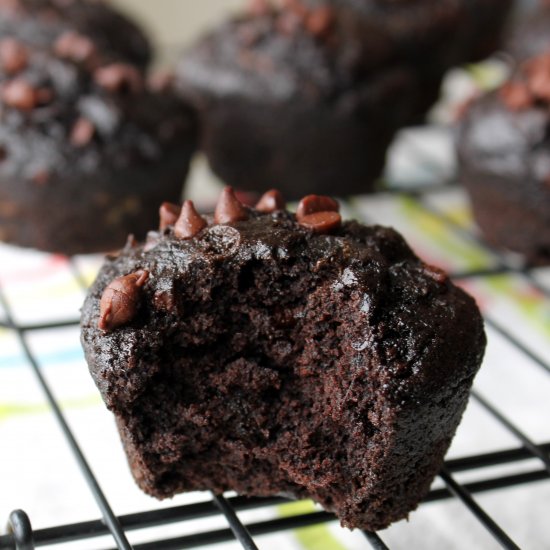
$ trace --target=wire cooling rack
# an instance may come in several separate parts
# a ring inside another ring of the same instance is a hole
[[[0,308],[5,312],[0,327],[14,334],[20,345],[27,363],[38,383],[97,506],[99,519],[36,529],[32,529],[32,519],[22,510],[13,511],[9,518],[6,534],[0,536],[0,550],[26,550],[53,545],[86,541],[89,547],[149,550],[182,549],[233,541],[234,546],[249,549],[264,548],[262,535],[302,528],[334,521],[334,516],[319,509],[256,521],[241,520],[247,511],[279,506],[289,501],[282,498],[249,498],[211,494],[207,500],[166,507],[156,507],[142,512],[119,515],[103,491],[86,455],[67,419],[62,406],[56,397],[29,342],[33,334],[49,330],[60,330],[78,325],[78,318],[54,319],[36,323],[22,323],[0,280]],[[518,261],[490,248],[481,240],[468,220],[447,209],[450,196],[464,200],[459,189],[450,183],[445,185],[409,187],[351,201],[344,206],[345,213],[369,222],[382,222],[397,202],[409,209],[409,214],[418,217],[423,239],[412,236],[430,259],[449,268],[455,281],[471,290],[490,281],[508,279],[520,282],[530,299],[530,307],[542,308],[547,330],[550,326],[550,271],[525,268]],[[550,429],[545,440],[532,438],[527,427],[510,416],[501,399],[475,387],[471,399],[516,443],[488,452],[472,453],[447,460],[437,482],[419,509],[428,509],[429,503],[452,500],[470,513],[472,520],[487,532],[491,540],[486,547],[521,548],[510,532],[515,525],[498,520],[479,503],[479,495],[499,491],[503,500],[513,498],[512,487],[538,486],[550,483]],[[537,369],[545,376],[550,375],[550,364],[544,348],[518,333],[508,326],[506,313],[499,312],[497,298],[495,307],[484,308],[486,324],[490,333],[499,337],[532,369]],[[183,534],[166,536],[164,529],[153,541],[129,543],[138,530],[181,525]],[[194,520],[224,516],[228,526],[192,532],[182,528]],[[365,548],[384,549],[391,547],[384,533],[361,533]],[[87,283],[76,260],[65,259],[76,284],[85,290]],[[532,404],[540,409],[540,416],[545,414],[544,402]],[[546,515],[550,518],[550,503],[542,501]],[[521,374],[517,373],[517,389],[521,392]],[[479,255],[462,261],[473,250]],[[111,535],[111,542],[105,543],[105,535]],[[544,541],[538,541],[540,549],[546,547]],[[437,253],[447,247],[448,255]],[[550,526],[546,543],[550,541]],[[434,244],[437,234],[440,242]],[[533,506],[542,506],[534,500]]]

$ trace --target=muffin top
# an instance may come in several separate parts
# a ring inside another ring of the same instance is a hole
[[[457,137],[457,146],[463,169],[499,178],[519,180],[523,186],[535,186],[547,195],[550,188],[547,183],[540,187],[540,182],[550,182],[550,138],[548,130],[550,123],[550,52],[526,61],[519,66],[509,81],[498,89],[472,101],[465,111],[459,123]]]
[[[139,70],[130,64],[120,63],[107,63],[91,38],[68,30],[55,41],[51,50],[35,47],[15,38],[0,39],[0,147],[3,155],[0,170],[1,176],[45,180],[53,171],[74,170],[76,161],[79,170],[92,172],[106,163],[113,168],[130,166],[134,163],[156,161],[162,157],[163,149],[184,140],[195,140],[195,121],[191,110],[173,95],[168,86],[153,91]]]
[[[324,308],[341,310],[344,321],[339,330],[345,352],[357,356],[357,361],[374,361],[380,380],[380,390],[392,400],[421,398],[425,391],[433,394],[472,375],[478,366],[484,340],[480,316],[473,300],[451,283],[445,273],[418,260],[401,236],[392,229],[342,221],[338,203],[329,197],[310,195],[301,201],[295,214],[287,211],[278,191],[267,192],[254,209],[241,205],[230,188],[224,190],[213,215],[199,215],[190,200],[181,207],[164,203],[161,209],[161,230],[152,232],[144,245],[131,241],[119,254],[108,258],[87,298],[82,315],[83,340],[92,373],[109,407],[119,411],[136,398],[158,369],[172,368],[162,360],[163,350],[177,349],[185,356],[201,353],[215,354],[218,345],[225,355],[253,357],[276,368],[290,368],[302,373],[323,366],[300,364],[301,351],[315,349],[314,338],[304,340],[303,334],[327,331],[332,319],[323,317]],[[453,345],[445,348],[445,369],[437,359],[441,341],[453,341]],[[262,320],[267,310],[270,321],[266,326]]]
[[[313,6],[296,0],[283,7],[266,2],[252,2],[246,14],[222,24],[204,37],[184,54],[178,66],[179,85],[186,93],[226,98],[233,96],[245,96],[260,100],[267,98],[290,100],[296,97],[304,97],[312,101],[331,99],[363,82],[379,68],[384,67],[383,75],[392,69],[390,61],[395,57],[395,46],[383,27],[357,16],[357,11],[346,3],[335,5],[324,3]]]
[[[152,55],[151,46],[142,31],[135,23],[101,0],[1,0],[0,5],[0,38],[15,37],[37,46],[49,47],[57,37],[69,30],[73,30],[90,38],[101,52],[104,58],[113,61],[126,61],[145,68],[151,60]]]

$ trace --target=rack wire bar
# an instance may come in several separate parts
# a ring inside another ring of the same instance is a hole
[[[520,550],[520,548],[504,531],[477,503],[466,488],[457,483],[447,469],[444,467],[439,475],[443,480],[450,491],[463,502],[476,518],[500,543],[503,547],[509,550]]]
[[[389,550],[389,548],[383,541],[377,533],[367,531],[363,531],[364,536],[368,541],[373,549],[374,550]]]
[[[503,328],[489,317],[485,316],[485,323],[501,335],[515,347],[524,355],[529,358],[532,362],[540,367],[550,374],[550,364],[531,351],[522,343],[508,331]]]
[[[225,516],[235,537],[241,544],[245,550],[259,550],[252,539],[250,534],[239,519],[234,509],[228,501],[223,496],[212,493],[212,497],[214,502],[223,513]]]
[[[16,328],[24,333],[29,332],[35,331],[74,327],[79,325],[79,320],[65,320],[56,322],[40,323],[38,324],[20,325]],[[6,329],[15,330],[13,323],[2,321],[0,321],[0,328]]]
[[[509,420],[505,417],[490,403],[481,395],[477,391],[472,390],[471,394],[475,400],[479,403],[502,424],[520,440],[528,451],[543,462],[550,476],[550,458],[546,452],[536,444]]]
[[[247,525],[247,529],[252,536],[257,536],[287,530],[311,526],[335,520],[334,516],[327,512],[313,512],[289,517],[264,521]],[[234,535],[230,529],[222,529],[214,531],[200,533],[149,543],[134,545],[134,550],[148,550],[190,548],[234,540]],[[547,479],[546,471],[517,474],[496,479],[464,484],[463,486],[468,493],[477,493]],[[54,530],[63,530],[64,526],[34,532],[35,542],[38,547],[58,543],[62,543],[91,537],[83,528],[80,536],[76,536],[74,531],[80,524],[69,526],[73,532],[73,538],[52,537]],[[448,499],[453,496],[448,487],[432,491],[424,502],[434,502]],[[0,550],[14,550],[9,537],[0,537]],[[136,521],[134,529],[151,527],[145,521],[139,526],[139,517],[143,514],[133,514]],[[109,533],[103,525],[103,531],[94,533],[93,538]],[[48,530],[50,535],[45,541],[41,534]],[[120,518],[122,526],[129,529],[123,520],[124,516]],[[194,518],[186,518],[183,513],[180,521]],[[155,512],[144,512],[144,517]],[[85,527],[92,521],[81,524]],[[93,522],[101,525],[101,522]],[[154,525],[164,524],[161,522]]]
[[[0,287],[0,303],[4,308],[6,317],[11,327],[16,333],[24,353],[51,408],[71,449],[76,460],[101,512],[104,520],[120,550],[132,550],[130,545],[96,478],[86,460],[49,386],[41,372],[39,365],[28,345],[24,334],[14,322],[9,303]]]
[[[117,517],[113,512],[64,417],[60,407],[46,381],[26,339],[27,334],[34,331],[78,327],[79,319],[65,319],[49,322],[21,325],[16,323],[9,303],[0,286],[0,304],[5,310],[0,327],[15,331],[24,353],[55,415],[102,514],[103,519],[58,526],[33,531],[28,517],[20,510],[13,512],[10,518],[10,528],[7,535],[0,536],[0,550],[30,550],[36,547],[96,538],[111,534],[119,550],[132,549],[126,537],[127,532],[186,522],[190,520],[223,514],[230,527],[206,532],[200,532],[134,545],[134,550],[164,550],[190,548],[211,544],[237,540],[245,550],[257,550],[255,536],[311,526],[335,520],[334,514],[322,511],[317,511],[244,524],[240,520],[236,512],[283,504],[291,501],[282,497],[264,498],[227,497],[212,494],[211,500],[167,508],[151,510]],[[550,480],[550,441],[538,445],[491,402],[474,390],[471,396],[520,442],[523,446],[449,460],[440,474],[445,486],[431,490],[424,503],[434,502],[452,498],[458,498],[505,549],[518,549],[517,545],[495,521],[481,508],[471,495],[489,491]],[[509,262],[506,256],[491,248],[475,233],[462,226],[427,200],[430,193],[452,188],[447,184],[413,189],[383,190],[391,194],[399,193],[412,198],[428,213],[436,217],[456,233],[480,247],[494,260],[494,266],[455,273],[453,279],[469,279],[511,274],[521,276],[542,295],[550,298],[550,290],[541,285],[529,269]],[[550,373],[550,362],[539,356],[491,317],[485,316],[486,323],[533,363]],[[461,484],[453,477],[454,473],[527,462],[525,470],[491,477],[488,471],[474,481]],[[86,292],[87,282],[73,258],[67,260],[71,273],[82,290]],[[388,550],[387,546],[378,533],[362,532],[367,542],[375,550]]]
[[[144,529],[202,518],[219,514],[219,510],[211,500],[202,502],[120,516],[117,520],[125,531]],[[102,520],[90,521],[36,530],[34,536],[36,546],[41,546],[99,537],[110,533]],[[445,464],[449,472],[458,472],[513,463],[526,460],[533,460],[531,454],[523,447],[496,452],[450,460]],[[519,474],[514,474],[467,483],[463,486],[471,493],[479,493],[519,485],[523,485],[548,479],[546,470],[536,470]],[[243,511],[293,502],[281,497],[261,498],[257,497],[251,498],[238,496],[227,499],[235,510]],[[320,515],[316,512],[294,516],[298,522],[297,526],[304,526],[303,521],[310,525],[335,519],[332,514]],[[424,501],[426,503],[448,499],[452,496],[447,488],[432,489]],[[0,550],[12,548],[10,535],[0,538]],[[550,451],[550,441],[540,446],[543,450]]]
[[[10,515],[8,527],[8,531],[12,534],[13,544],[10,548],[16,548],[16,550],[34,550],[34,538],[31,523],[26,513],[21,510],[15,510]]]

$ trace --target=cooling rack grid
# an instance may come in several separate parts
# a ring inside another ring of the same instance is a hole
[[[480,542],[475,548],[547,548],[550,543],[550,526],[544,526],[544,515],[550,518],[550,405],[550,351],[550,269],[529,269],[515,259],[490,248],[480,239],[470,219],[463,192],[452,182],[438,185],[410,185],[343,202],[344,215],[365,221],[397,226],[423,258],[448,270],[456,282],[475,295],[483,311],[490,343],[485,364],[475,384],[469,408],[445,466],[427,498],[407,522],[380,533],[356,533],[348,540],[349,532],[336,526],[333,516],[307,503],[290,504],[284,498],[248,498],[232,495],[201,495],[194,500],[160,506],[151,500],[146,510],[120,514],[108,477],[95,475],[95,458],[89,459],[89,444],[78,443],[89,428],[69,421],[71,405],[56,396],[55,368],[50,368],[56,357],[46,357],[38,349],[56,333],[66,334],[72,348],[77,347],[78,303],[100,262],[96,259],[43,257],[41,261],[59,266],[75,297],[66,311],[74,311],[74,316],[55,309],[56,294],[41,295],[41,271],[32,260],[16,267],[11,260],[14,252],[10,247],[0,249],[0,331],[19,352],[20,368],[33,375],[45,404],[42,413],[52,415],[57,420],[59,438],[67,443],[61,452],[69,455],[83,481],[79,490],[94,498],[97,519],[73,522],[58,521],[51,527],[32,528],[33,514],[18,509],[9,515],[7,533],[0,536],[0,550],[26,550],[57,545],[74,548],[179,549],[230,543],[229,548],[274,548],[266,536],[289,532],[296,547],[333,549],[358,548],[437,548],[429,543],[415,547],[419,540],[431,541],[429,529],[438,529],[436,540],[447,548],[471,548],[472,537]],[[457,515],[467,515],[472,527],[458,535],[450,529],[440,528],[432,518],[433,505],[439,502],[452,504]],[[41,443],[15,438],[9,444],[19,443],[39,461],[47,454]],[[29,482],[23,469],[9,472],[15,487]],[[495,499],[518,511],[513,520],[494,505]],[[300,535],[324,525],[332,526],[317,539]],[[526,535],[534,529],[524,518],[540,517],[533,540]],[[426,516],[421,533],[414,533],[416,515]],[[10,391],[4,385],[4,395],[0,387],[0,429],[2,424],[2,397]],[[517,488],[533,490],[516,501]],[[36,321],[30,313],[38,308],[45,312]],[[485,494],[494,496],[487,506],[481,503]],[[81,356],[75,360],[83,370],[87,369]],[[0,353],[0,384],[3,359]],[[137,536],[152,530],[148,537]],[[266,510],[264,515],[249,514]]]

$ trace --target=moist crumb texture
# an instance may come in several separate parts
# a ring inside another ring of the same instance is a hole
[[[227,189],[214,215],[200,216],[187,201],[176,223],[177,209],[162,209],[164,230],[151,233],[145,245],[129,243],[119,255],[108,258],[87,298],[82,314],[82,340],[91,374],[116,420],[135,481],[147,493],[161,499],[190,490],[236,491],[244,495],[310,497],[337,514],[344,526],[375,530],[408,516],[428,491],[461,418],[486,341],[479,312],[473,300],[449,281],[444,272],[420,262],[397,232],[378,226],[366,227],[356,222],[341,222],[336,201],[318,197],[303,199],[296,216],[281,208],[280,195],[261,199],[259,211],[241,206]]]

